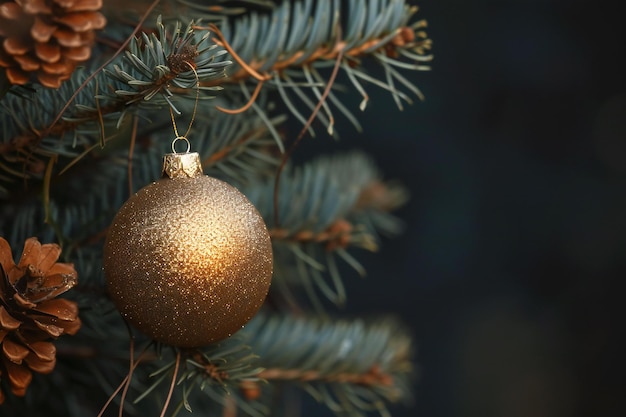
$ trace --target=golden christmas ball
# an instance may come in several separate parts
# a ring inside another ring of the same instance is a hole
[[[248,199],[236,189],[223,181],[202,174],[198,153],[175,153],[164,156],[164,178],[141,189],[124,204],[115,217],[109,229],[105,243],[103,265],[109,293],[115,304],[125,318],[143,333],[160,342],[179,347],[198,347],[227,338],[238,330],[255,315],[265,300],[271,281],[273,263],[271,241],[262,217]]]

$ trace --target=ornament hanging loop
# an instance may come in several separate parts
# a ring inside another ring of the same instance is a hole
[[[185,141],[187,146],[186,149],[184,153],[189,153],[190,149],[190,141],[184,136],[177,136],[172,142],[171,146],[172,152],[173,154],[177,154],[176,147],[176,143],[179,141]]]

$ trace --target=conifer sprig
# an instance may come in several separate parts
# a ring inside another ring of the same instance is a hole
[[[128,120],[127,116],[140,112],[145,117],[165,112],[168,106],[179,112],[174,103],[177,97],[189,95],[195,99],[195,90],[198,80],[208,80],[224,77],[224,69],[231,63],[224,59],[224,51],[209,41],[209,32],[198,34],[190,23],[184,30],[180,23],[168,28],[157,18],[156,33],[135,38],[130,42],[129,49],[122,58],[98,75],[83,89],[59,122],[51,126],[59,110],[63,108],[86,77],[86,71],[78,71],[57,90],[34,87],[34,92],[29,95],[6,95],[0,102],[0,124],[2,131],[0,142],[0,169],[8,182],[13,178],[38,179],[42,177],[47,158],[60,156],[70,158],[80,155],[84,149],[93,149],[96,144],[103,146],[111,139],[118,136],[119,131]],[[206,90],[220,90],[219,86],[199,88]],[[0,183],[0,191],[7,191],[7,186]],[[171,88],[178,88],[177,94],[172,93]]]
[[[371,320],[335,320],[260,313],[241,331],[232,338],[211,347],[182,351],[183,360],[176,375],[175,383],[173,416],[184,409],[206,416],[221,416],[224,408],[237,407],[243,416],[263,417],[270,409],[279,383],[295,384],[340,415],[363,416],[373,411],[387,416],[386,404],[410,399],[408,384],[412,368],[412,340],[398,320],[388,317]],[[164,391],[174,376],[175,356],[166,348],[159,354],[152,354],[143,366],[136,367],[133,393],[127,400],[135,406],[160,407],[159,403],[143,404]]]
[[[258,355],[258,364],[265,369],[256,376],[271,382],[288,381],[298,384],[319,401],[324,403],[339,415],[362,416],[373,410],[383,415],[388,415],[385,403],[406,400],[410,397],[408,382],[412,367],[412,341],[403,327],[393,318],[382,318],[372,321],[358,319],[349,321],[314,318],[297,318],[287,315],[258,315],[242,332],[244,337],[248,337],[252,351]]]
[[[425,31],[426,21],[410,22],[418,7],[408,6],[404,0],[369,1],[365,0],[335,0],[327,2],[315,2],[311,0],[303,0],[295,2],[284,2],[269,12],[253,12],[218,22],[221,34],[219,43],[232,49],[239,57],[229,70],[229,77],[219,85],[234,84],[247,96],[251,96],[249,82],[263,82],[274,86],[293,115],[304,124],[307,118],[300,107],[312,112],[328,80],[323,74],[323,69],[333,65],[342,50],[341,67],[352,85],[364,97],[359,108],[364,109],[369,99],[364,84],[373,84],[389,91],[400,109],[403,101],[412,102],[408,91],[423,100],[421,91],[402,74],[402,70],[421,71],[429,69],[431,42]],[[358,120],[335,93],[331,92],[318,117],[332,135],[334,120],[333,105],[359,128]],[[382,80],[369,73],[362,63],[370,57],[383,68],[385,76]],[[267,82],[251,76],[252,72],[265,76]]]
[[[398,233],[402,228],[402,223],[390,212],[406,202],[407,195],[406,190],[397,184],[383,182],[377,168],[371,160],[359,152],[344,155],[319,158],[302,166],[285,170],[278,191],[278,209],[282,219],[280,224],[274,224],[273,178],[248,184],[243,190],[260,212],[266,221],[274,245],[275,255],[278,260],[274,275],[276,286],[291,303],[296,304],[291,292],[293,284],[304,289],[317,309],[323,310],[317,292],[321,291],[328,299],[337,304],[344,304],[346,294],[336,260],[341,259],[356,270],[362,276],[366,271],[348,249],[357,248],[374,252],[378,249],[379,234],[390,235]]]
[[[174,95],[170,88],[177,87],[185,92],[195,89],[198,79],[203,81],[224,78],[224,68],[230,65],[230,61],[219,59],[227,52],[209,42],[210,32],[206,31],[201,35],[194,31],[193,21],[184,29],[179,21],[169,33],[159,16],[157,20],[157,32],[149,35],[144,32],[140,38],[134,38],[130,43],[124,57],[128,65],[122,66],[114,64],[112,69],[104,69],[107,75],[126,87],[117,89],[112,92],[105,91],[98,97],[104,101],[118,101],[127,106],[135,103],[154,106],[164,104],[163,100],[179,113],[171,99]],[[219,90],[219,86],[203,88],[211,90]],[[162,100],[151,100],[158,94]]]

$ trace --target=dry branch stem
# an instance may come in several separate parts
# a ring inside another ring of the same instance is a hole
[[[305,370],[293,369],[269,368],[262,371],[257,375],[258,378],[266,380],[288,380],[306,382],[318,381],[323,382],[332,382],[349,383],[359,385],[372,386],[376,385],[389,386],[393,386],[393,377],[389,374],[382,371],[378,365],[373,365],[366,373],[348,372],[343,372],[329,375],[325,375],[317,371],[313,370],[303,371]]]
[[[305,67],[316,61],[335,61],[342,50],[344,57],[357,58],[370,54],[365,52],[370,48],[382,42],[384,38],[375,38],[363,43],[348,50],[343,50],[346,45],[346,41],[337,41],[331,46],[321,46],[302,62],[298,63],[298,67]],[[258,73],[265,63],[265,61],[254,60],[246,62],[236,54],[223,37],[213,41],[218,45],[224,47],[242,67],[235,73],[224,79],[214,80],[202,83],[203,86],[214,86],[226,83],[237,83],[252,77],[261,80],[267,80],[267,74],[262,75]],[[396,48],[415,49],[420,53],[429,48],[429,39],[414,40],[414,33],[411,27],[402,27],[395,30],[395,36],[385,45],[378,48],[384,50],[387,55],[397,56]],[[298,51],[290,56],[279,58],[271,68],[270,73],[278,73],[292,66],[304,55],[305,51]]]
[[[274,228],[269,231],[271,239],[291,242],[306,243],[322,243],[326,244],[326,249],[331,251],[339,247],[346,248],[350,245],[352,238],[353,225],[345,219],[339,219],[334,222],[324,231],[317,233],[310,230],[306,230],[300,231],[294,234],[290,233],[287,229],[279,228]]]

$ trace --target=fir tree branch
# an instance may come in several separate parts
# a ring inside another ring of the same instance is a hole
[[[411,359],[411,340],[403,327],[394,319],[382,319],[374,322],[338,320],[332,321],[316,318],[296,318],[288,316],[258,315],[243,331],[243,336],[249,337],[252,349],[259,356],[258,363],[265,369],[257,375],[271,383],[278,381],[289,381],[299,384],[318,399],[334,409],[338,415],[363,416],[367,411],[376,410],[385,415],[385,402],[404,400],[410,398],[407,383],[412,370]]]
[[[378,248],[379,234],[394,235],[401,231],[402,223],[389,212],[404,204],[407,198],[406,189],[396,184],[383,182],[377,169],[371,160],[358,152],[340,156],[319,158],[301,167],[285,169],[278,193],[278,206],[283,218],[280,225],[274,223],[274,203],[272,199],[274,182],[269,179],[261,183],[252,183],[243,188],[244,192],[258,209],[266,221],[273,241],[275,256],[278,260],[274,276],[276,288],[294,308],[297,304],[291,292],[291,285],[303,288],[316,309],[324,310],[316,292],[320,291],[332,302],[341,305],[345,300],[345,291],[336,260],[341,259],[362,275],[366,274],[363,267],[347,250],[357,248],[374,251]]]
[[[408,5],[402,0],[373,1],[369,0],[339,0],[315,3],[311,0],[303,0],[296,2],[283,2],[269,13],[255,12],[218,22],[220,34],[217,43],[233,51],[240,58],[230,69],[227,80],[218,80],[219,85],[230,83],[237,85],[242,81],[250,80],[252,74],[262,74],[264,78],[271,77],[267,85],[275,85],[294,116],[302,122],[305,118],[294,103],[296,99],[312,112],[314,99],[309,96],[319,96],[319,88],[328,82],[318,70],[332,65],[342,51],[341,67],[354,87],[363,97],[361,111],[365,108],[369,98],[359,79],[376,85],[389,91],[401,110],[403,101],[410,103],[412,98],[395,86],[396,82],[422,100],[424,96],[415,85],[404,77],[396,68],[413,71],[429,70],[428,62],[433,58],[428,53],[432,45],[425,32],[426,21],[409,22],[418,9]],[[379,79],[369,74],[362,64],[362,59],[370,57],[384,69],[385,79]],[[334,94],[330,98],[334,106],[359,128],[356,119]],[[319,119],[328,129],[332,129],[332,112],[329,107],[325,107],[325,116],[319,115]],[[338,37],[338,26],[345,37]]]
[[[24,178],[40,178],[43,170],[43,159],[55,155],[66,157],[77,156],[76,147],[92,148],[95,143],[103,144],[116,134],[131,112],[145,111],[158,112],[168,106],[179,112],[174,103],[174,94],[183,95],[197,86],[196,74],[202,81],[223,77],[225,68],[231,63],[223,59],[224,51],[209,43],[209,32],[200,37],[189,25],[184,31],[178,23],[172,30],[157,21],[157,34],[146,35],[132,40],[124,57],[103,72],[96,75],[91,83],[78,94],[74,104],[63,116],[60,122],[52,125],[56,115],[79,88],[87,74],[79,71],[58,90],[38,89],[28,97],[12,95],[6,95],[0,103],[0,123],[3,135],[0,145],[0,154],[9,164],[0,165],[8,175]],[[220,87],[206,87],[205,89],[214,90]],[[175,94],[170,85],[178,89]],[[189,66],[194,65],[195,72]]]
[[[328,406],[339,415],[362,416],[373,410],[385,416],[387,403],[409,400],[411,395],[407,385],[413,371],[411,363],[412,341],[404,327],[396,319],[384,318],[373,320],[329,320],[312,317],[294,317],[261,313],[233,338],[206,348],[179,351],[183,358],[173,398],[178,405],[175,412],[185,409],[205,415],[220,415],[221,411],[209,405],[216,402],[226,409],[231,398],[244,415],[259,416],[265,415],[277,389],[284,382],[300,387]],[[159,392],[164,393],[171,380],[176,363],[173,353],[165,348],[160,355],[150,355],[146,363],[135,370],[139,380],[134,384],[132,402],[138,407]],[[147,404],[150,408],[160,406]],[[203,396],[193,395],[202,392]]]

